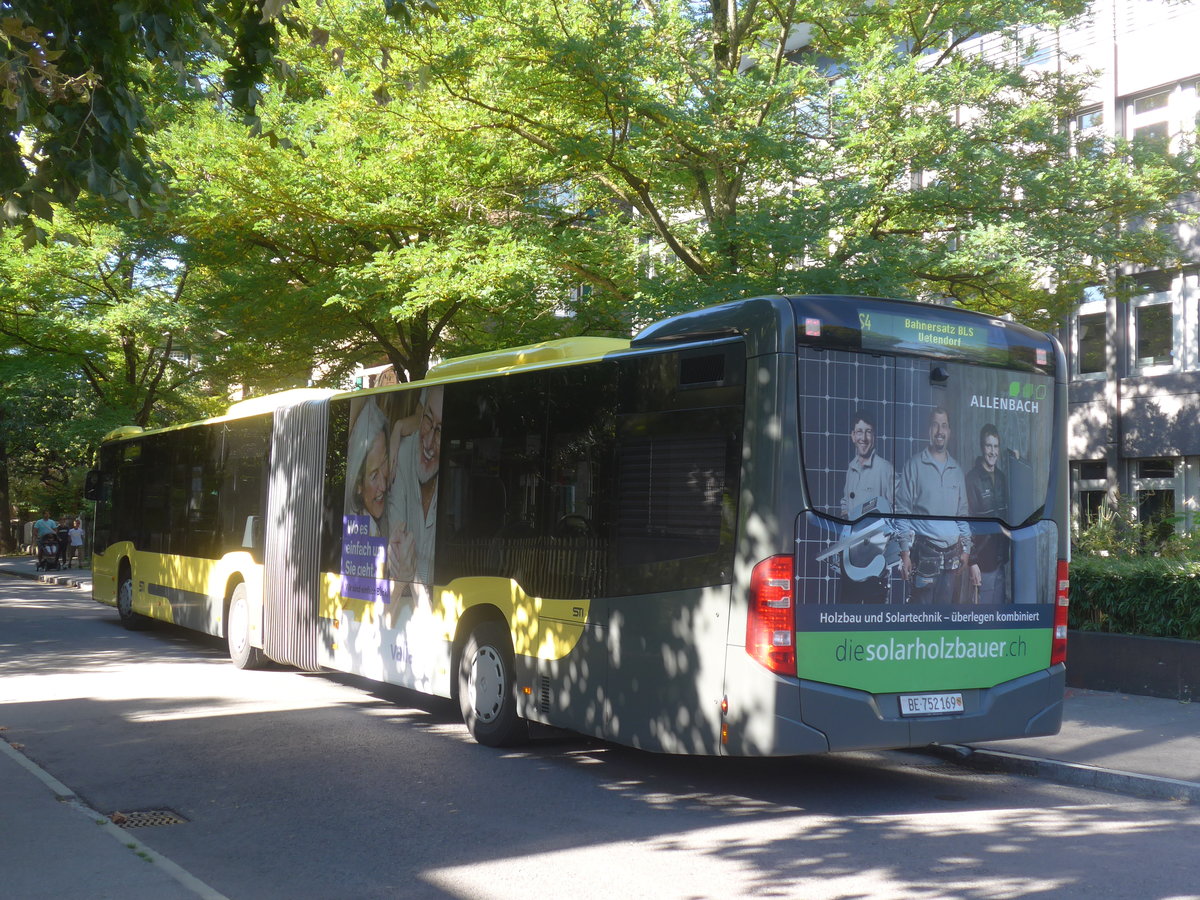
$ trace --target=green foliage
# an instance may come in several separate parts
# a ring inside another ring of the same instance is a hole
[[[944,299],[1052,327],[1084,284],[1102,282],[1113,264],[1157,264],[1168,258],[1172,199],[1198,185],[1193,153],[1168,156],[1118,144],[1082,147],[1061,122],[1083,102],[1084,78],[1024,65],[1016,25],[1055,26],[1082,12],[1083,0],[1039,4],[844,0],[783,4],[619,0],[452,0],[440,16],[406,17],[428,1],[124,0],[114,5],[2,0],[0,186],[9,214],[43,236],[38,248],[0,231],[0,330],[21,354],[38,354],[70,377],[96,417],[123,410],[130,421],[162,424],[218,409],[230,383],[260,392],[315,380],[335,385],[355,362],[392,361],[401,377],[420,378],[434,358],[571,334],[627,333],[648,320],[742,295],[833,291]],[[85,188],[139,211],[156,178],[166,189],[156,215],[127,222],[88,202],[59,208]],[[988,59],[965,52],[963,35],[1005,34],[1010,52]]]
[[[279,52],[293,76],[263,92],[258,109],[264,136],[258,138],[235,119],[206,104],[196,104],[155,137],[155,149],[175,170],[175,227],[186,236],[189,258],[222,276],[230,308],[251,301],[244,330],[314,349],[319,367],[328,372],[356,359],[388,358],[402,379],[423,377],[432,357],[540,340],[602,320],[595,315],[567,321],[555,313],[568,305],[570,284],[544,236],[548,224],[539,207],[543,163],[533,154],[499,143],[493,134],[470,127],[452,107],[430,112],[414,102],[407,86],[421,77],[403,52],[405,37],[372,6],[331,3],[310,12],[311,40],[288,40]]]
[[[55,204],[72,203],[83,190],[126,206],[134,214],[163,195],[162,174],[148,156],[144,135],[153,122],[148,109],[161,95],[155,83],[164,72],[175,82],[228,101],[255,125],[259,89],[275,66],[280,33],[298,30],[293,0],[120,0],[114,3],[73,0],[1,0],[0,11],[0,223],[23,223],[28,245],[43,234],[33,216],[49,221]],[[381,0],[388,13],[407,22],[410,8],[435,8],[431,0]],[[201,79],[215,58],[223,62],[216,79]]]
[[[84,397],[97,408],[119,414],[126,424],[148,425],[173,421],[180,415],[195,415],[214,408],[204,399],[206,376],[221,373],[222,340],[213,330],[215,323],[193,297],[204,292],[204,272],[190,271],[178,254],[174,235],[157,230],[153,223],[129,219],[111,222],[100,207],[81,203],[75,213],[59,212],[53,239],[23,252],[15,246],[20,237],[11,231],[0,232],[0,336],[10,343],[12,361],[53,378],[60,386],[59,395]],[[207,370],[192,363],[194,358],[205,359]]]
[[[1200,561],[1147,556],[1124,558],[1113,557],[1107,558],[1082,556],[1072,559],[1070,575],[1071,591],[1069,615],[1071,628],[1084,630],[1196,640],[1200,640]]]
[[[950,2],[740,4],[607,0],[461,0],[444,4],[446,24],[418,31],[413,51],[424,64],[428,116],[451,107],[473,124],[545,155],[548,176],[570,186],[581,207],[621,220],[627,210],[650,237],[648,279],[634,287],[633,296],[652,310],[683,296],[693,305],[754,293],[835,291],[958,300],[969,306],[1052,326],[1088,283],[1104,282],[1110,264],[1170,258],[1173,249],[1160,231],[1121,227],[1136,216],[1158,225],[1171,219],[1171,199],[1197,185],[1195,160],[1134,153],[1119,144],[1079,153],[1061,123],[1082,105],[1087,79],[1025,65],[1014,24],[1053,27],[1084,11],[1082,0],[1038,4]],[[965,51],[964,36],[991,32],[1007,35],[1012,51],[987,58]],[[564,208],[558,222],[582,244],[605,240],[603,219],[572,220]],[[384,86],[397,89],[408,75],[383,71]],[[581,266],[581,275],[600,278],[607,273]]]
[[[1118,496],[1114,502],[1105,502],[1090,525],[1075,536],[1070,578],[1071,586],[1070,626],[1078,629],[1164,637],[1200,639],[1200,550],[1200,534],[1180,531],[1174,517],[1139,522],[1135,504],[1128,498]]]
[[[1118,495],[1114,502],[1106,499],[1092,521],[1075,534],[1072,544],[1074,555],[1123,558],[1143,556],[1152,556],[1175,559],[1200,558],[1200,533],[1183,531],[1178,516],[1161,517],[1145,521],[1140,520],[1135,503],[1129,498]]]

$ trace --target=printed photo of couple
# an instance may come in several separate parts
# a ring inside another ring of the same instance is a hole
[[[441,446],[443,397],[442,385],[415,391],[397,391],[355,400],[351,406],[347,459],[342,556],[342,595],[348,598],[392,602],[394,590],[402,597],[432,584]]]

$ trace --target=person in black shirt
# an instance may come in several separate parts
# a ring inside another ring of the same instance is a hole
[[[973,517],[1007,520],[1009,494],[1007,477],[998,465],[1001,453],[1000,437],[996,426],[990,423],[983,426],[980,433],[981,454],[965,478],[969,511]],[[1009,552],[1008,538],[1004,534],[991,530],[974,534],[970,562],[971,583],[978,588],[978,603],[1001,604],[1008,602],[1009,586],[1008,570]]]

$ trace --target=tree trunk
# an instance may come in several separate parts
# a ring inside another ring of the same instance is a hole
[[[11,517],[12,509],[9,486],[7,447],[6,439],[0,434],[0,554],[11,554],[17,551],[16,537],[13,533],[11,526]],[[4,413],[0,410],[0,421]]]

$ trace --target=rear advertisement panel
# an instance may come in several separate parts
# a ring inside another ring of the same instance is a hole
[[[800,413],[805,479],[813,509],[798,520],[798,664],[800,677],[879,693],[988,687],[1049,665],[1057,539],[1056,525],[1040,519],[1047,500],[1054,428],[1053,379],[1046,375],[937,359],[808,349],[800,351]],[[970,337],[924,325],[917,338],[970,341]]]

